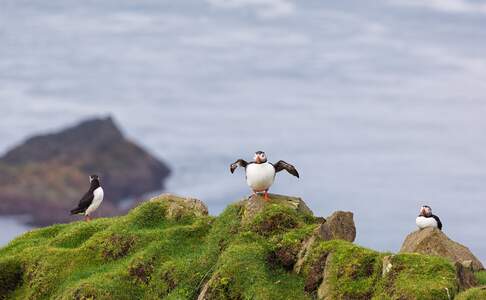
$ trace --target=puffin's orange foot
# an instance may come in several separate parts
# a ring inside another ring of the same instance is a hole
[[[85,216],[85,221],[88,222],[91,220],[91,217],[88,215]]]
[[[264,193],[264,199],[265,201],[269,201],[269,198],[268,193],[266,190]]]

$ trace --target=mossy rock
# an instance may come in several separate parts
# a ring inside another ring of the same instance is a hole
[[[265,200],[261,194],[251,196],[249,199],[240,200],[240,202],[243,208],[242,219],[242,224],[248,224],[252,222],[255,217],[263,211],[270,205],[278,206],[282,208],[286,208],[294,211],[301,216],[304,216],[309,219],[313,219],[313,214],[312,212],[301,198],[297,197],[286,196],[273,194],[269,194],[269,200]]]
[[[414,231],[406,237],[400,249],[400,253],[418,253],[428,255],[434,255],[447,258],[451,261],[463,264],[469,264],[474,271],[479,271],[484,270],[484,266],[482,264],[470,250],[465,246],[452,240],[442,231],[436,228],[429,228]]]
[[[316,232],[322,221],[314,217],[300,198],[271,195],[269,203],[257,198],[258,209],[249,214],[249,200],[230,205],[217,217],[208,216],[200,202],[171,195],[164,195],[139,205],[125,216],[59,225],[31,231],[16,239],[0,250],[0,299],[246,299],[312,299],[316,297],[331,299],[446,299],[446,288],[452,298],[457,290],[453,265],[441,258],[410,254],[391,255],[364,248],[342,240],[323,241]],[[383,260],[386,256],[391,267],[383,272]],[[293,271],[300,258],[299,272]],[[479,280],[484,273],[476,273]]]
[[[303,267],[303,275],[306,279],[306,290],[316,295],[320,299],[432,299],[436,300],[447,299],[454,296],[458,288],[455,275],[455,268],[444,258],[412,254],[388,255],[354,245],[348,242],[339,240],[318,242],[313,246]],[[384,273],[383,260],[386,256],[391,265]]]
[[[311,293],[316,293],[320,298],[329,299],[370,299],[374,292],[375,287],[381,273],[381,264],[380,255],[378,252],[357,246],[345,241],[337,240],[321,242],[314,245],[303,268],[303,274],[306,279],[306,290]]]
[[[389,262],[391,266],[381,280],[377,288],[377,295],[390,297],[392,299],[418,299],[429,300],[449,299],[455,295],[458,289],[454,266],[445,258],[415,254],[398,254],[390,257]]]
[[[150,199],[150,202],[156,202],[163,203],[167,204],[167,208],[166,217],[177,220],[186,216],[202,217],[208,215],[208,208],[202,201],[195,198],[187,197],[182,197],[170,194],[164,194]]]
[[[270,241],[271,247],[271,251],[268,257],[268,263],[272,266],[277,265],[289,271],[294,269],[300,254],[302,257],[305,244],[312,235],[314,234],[319,224],[306,224],[289,230],[277,235],[273,236]]]
[[[212,277],[209,282],[209,288],[205,299],[312,299],[303,291],[302,286],[303,282],[301,278],[292,273],[286,272],[280,269],[276,270],[269,267],[266,261],[268,250],[265,243],[258,237],[254,237],[253,242],[238,242],[230,246],[221,256]]]
[[[270,204],[265,206],[263,210],[254,216],[252,221],[250,225],[251,230],[259,234],[264,236],[268,236],[284,232],[294,228],[297,228],[303,225],[303,221],[297,213],[296,211],[290,208],[277,205],[278,204]]]

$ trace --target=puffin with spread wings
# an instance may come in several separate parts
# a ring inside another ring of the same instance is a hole
[[[274,164],[267,162],[266,154],[262,151],[256,151],[253,162],[248,162],[240,158],[230,165],[230,170],[232,174],[238,166],[245,168],[247,185],[248,184],[255,195],[260,192],[264,192],[264,199],[269,201],[268,194],[268,190],[274,181],[276,173],[285,170],[299,179],[299,174],[294,166],[282,160],[280,160]]]

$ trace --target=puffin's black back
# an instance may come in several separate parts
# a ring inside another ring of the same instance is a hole
[[[99,187],[100,187],[99,177],[96,175],[91,175],[90,178],[91,178],[90,187],[88,191],[83,196],[80,200],[78,206],[70,211],[71,214],[75,214],[84,213],[86,210],[91,204],[94,198],[94,190],[95,190]]]
[[[438,229],[442,230],[442,224],[438,216],[432,214],[431,217],[435,219],[437,223],[438,227]]]

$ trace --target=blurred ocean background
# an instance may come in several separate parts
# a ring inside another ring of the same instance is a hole
[[[282,159],[294,164],[301,174],[300,181],[285,173],[279,173],[271,192],[301,196],[318,216],[326,216],[336,210],[353,210],[358,231],[357,243],[376,249],[397,251],[406,235],[415,229],[415,218],[421,205],[428,204],[443,221],[445,234],[469,247],[481,260],[486,261],[486,95],[486,1],[460,0],[293,1],[289,0],[205,0],[195,1],[127,0],[85,1],[63,0],[0,0],[0,152],[4,152],[31,135],[60,129],[92,116],[112,115],[128,136],[168,163],[174,169],[166,191],[199,198],[207,203],[212,214],[218,214],[230,203],[249,194],[242,171],[230,174],[227,166],[237,158],[251,159],[255,150],[264,150],[273,162]],[[1,244],[27,229],[18,217],[0,217]]]

